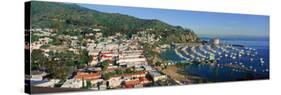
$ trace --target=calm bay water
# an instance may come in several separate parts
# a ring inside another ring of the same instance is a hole
[[[241,58],[234,60],[224,57],[221,58],[216,65],[204,64],[190,64],[185,67],[185,71],[190,74],[192,75],[201,77],[208,80],[216,82],[229,81],[241,80],[260,79],[268,79],[269,77],[269,41],[267,40],[244,40],[246,39],[240,40],[226,39],[222,39],[221,42],[226,43],[239,45],[243,45],[246,47],[255,49],[255,52],[257,52],[256,56],[252,57],[251,58],[254,60],[250,61],[250,57],[251,56],[242,56]],[[161,53],[161,57],[168,60],[175,62],[178,62],[183,61],[185,60],[181,58],[175,53],[174,49],[167,49],[166,51]],[[234,64],[241,65],[243,62],[243,66],[248,68],[252,70],[251,71],[247,70],[236,69],[231,67],[224,66],[222,65],[230,64]],[[260,59],[261,58],[262,58],[264,62],[265,63],[261,64]],[[236,48],[240,49],[244,48],[238,47]],[[217,65],[220,64],[219,66]]]

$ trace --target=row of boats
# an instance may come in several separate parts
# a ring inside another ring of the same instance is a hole
[[[230,44],[222,44],[218,45],[207,45],[187,46],[181,46],[174,49],[175,53],[180,57],[185,60],[190,62],[194,62],[195,61],[201,63],[209,63],[210,60],[216,60],[219,64],[215,65],[219,67],[220,66],[230,67],[234,69],[234,71],[238,71],[240,70],[256,72],[259,70],[262,72],[267,72],[270,70],[266,69],[258,69],[254,67],[263,66],[265,63],[265,61],[263,57],[261,57],[256,49],[248,47],[239,47],[233,46]],[[210,64],[215,64],[213,63],[212,63]]]

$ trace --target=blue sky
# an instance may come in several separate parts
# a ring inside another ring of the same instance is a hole
[[[202,37],[227,37],[231,36],[236,37],[266,37],[266,39],[269,35],[269,16],[253,15],[230,14],[221,13],[201,12],[188,11],[178,10],[159,9],[147,8],[127,7],[113,6],[102,5],[84,4],[80,4],[80,6],[81,6],[95,10],[108,13],[119,13],[128,15],[143,19],[157,19],[172,25],[177,25],[194,30],[195,33]]]

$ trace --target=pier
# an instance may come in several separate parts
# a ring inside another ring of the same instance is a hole
[[[174,49],[175,53],[180,57],[186,60],[190,60],[191,59],[184,56],[179,52],[178,51],[179,48],[182,48],[180,47],[176,47],[178,48]]]

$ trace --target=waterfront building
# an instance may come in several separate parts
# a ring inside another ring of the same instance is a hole
[[[210,40],[210,43],[213,45],[219,45],[220,43],[220,42],[219,38],[214,38]]]
[[[167,78],[167,75],[162,74],[157,71],[151,71],[150,70],[149,75],[153,80],[154,81],[162,80]]]

